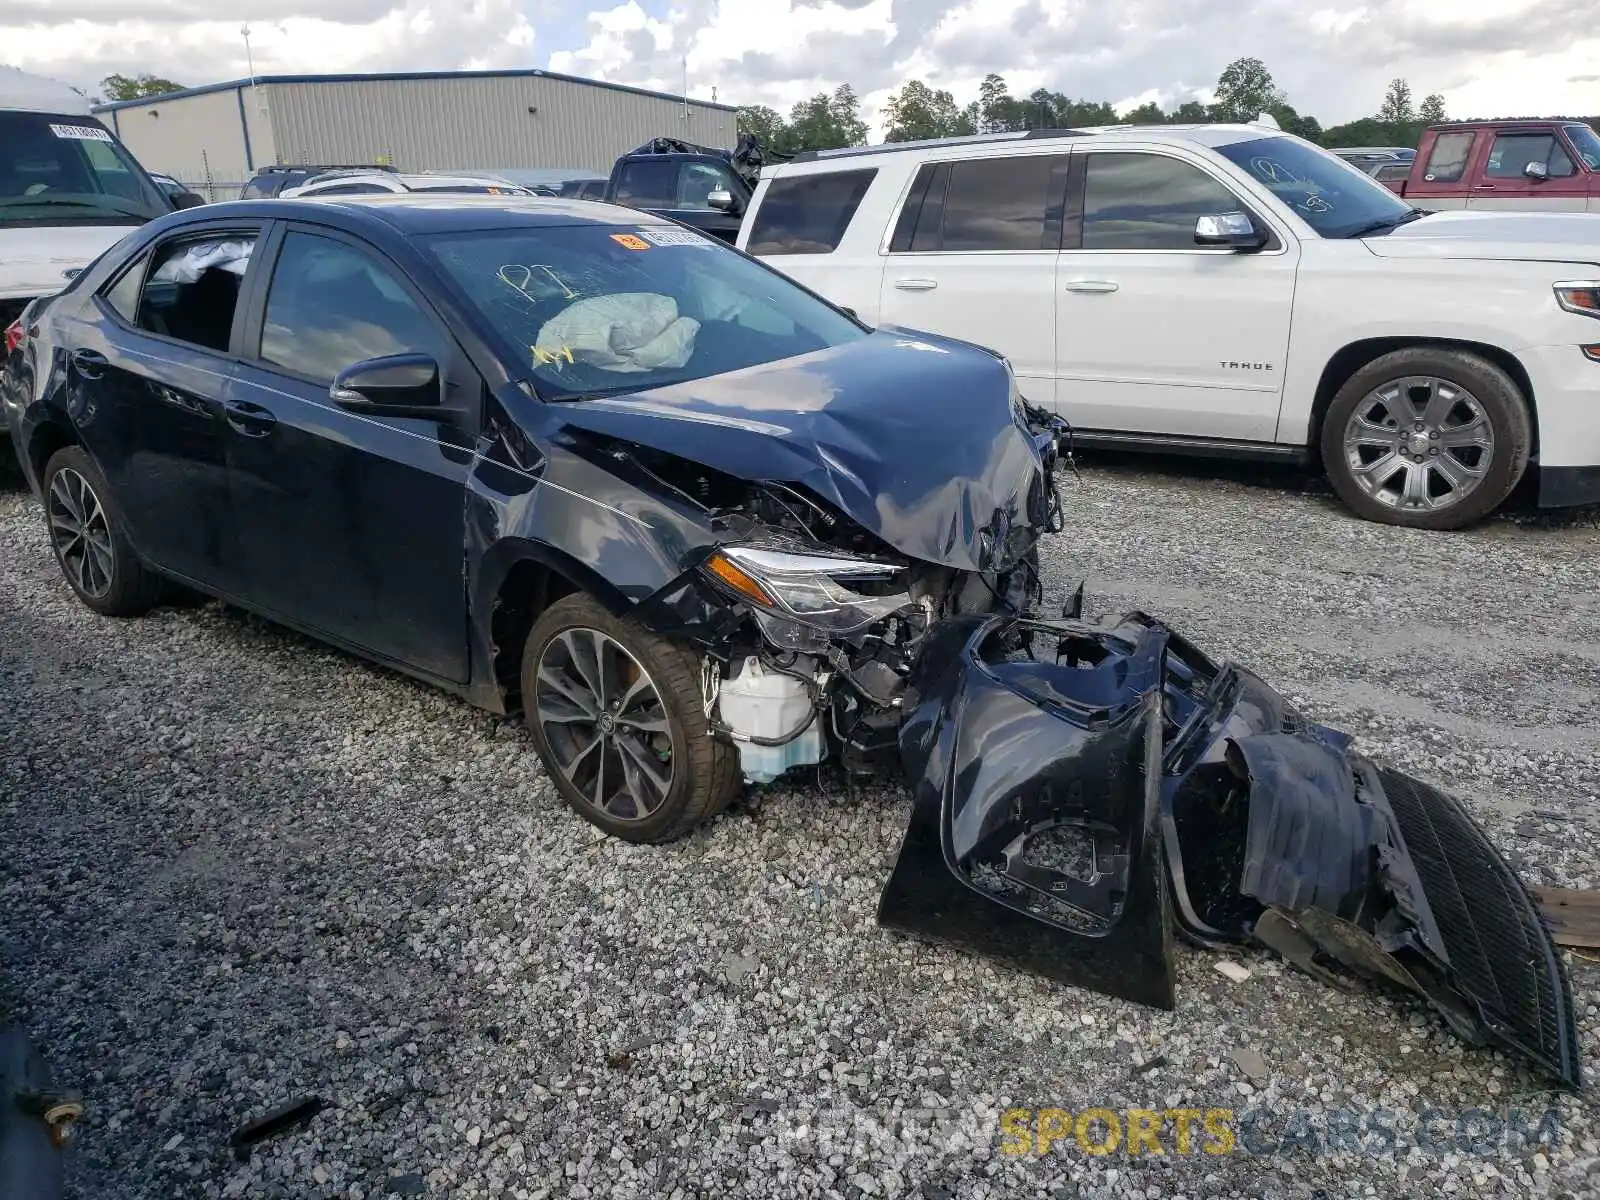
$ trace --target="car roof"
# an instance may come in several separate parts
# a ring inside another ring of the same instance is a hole
[[[983,157],[983,151],[1030,148],[1048,148],[1053,142],[1080,143],[1102,138],[1126,138],[1156,144],[1197,144],[1213,148],[1268,137],[1290,137],[1283,131],[1265,126],[1217,124],[1189,125],[1109,125],[1064,129],[1034,130],[802,152],[789,161],[768,165],[762,172],[767,177],[811,169],[826,170],[832,164],[893,154],[928,155],[958,152],[964,157]]]
[[[389,229],[404,234],[471,232],[503,229],[591,225],[653,227],[673,224],[669,220],[622,206],[556,197],[411,192],[361,195],[309,196],[296,199],[250,199],[222,202],[173,214],[157,222],[163,230],[178,230],[185,225],[228,218],[306,220],[309,210],[322,210],[320,216],[352,231]]]
[[[44,76],[27,73],[11,66],[2,66],[0,70],[0,110],[36,112],[89,117],[92,109],[89,99],[66,83]]]

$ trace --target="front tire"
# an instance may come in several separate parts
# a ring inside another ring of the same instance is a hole
[[[120,516],[110,502],[109,488],[103,475],[83,449],[73,446],[57,451],[46,464],[41,486],[50,543],[67,582],[82,603],[101,615],[120,617],[141,615],[157,605],[165,593],[165,584],[143,566],[127,537]]]
[[[1504,503],[1526,471],[1531,448],[1531,420],[1526,396],[1503,369],[1471,352],[1429,347],[1412,347],[1385,354],[1357,371],[1338,391],[1324,421],[1321,440],[1323,462],[1331,484],[1344,502],[1364,519],[1409,527],[1442,530],[1462,528],[1481,519]]]
[[[660,843],[678,838],[726,807],[739,790],[741,780],[737,749],[712,733],[702,704],[698,659],[689,649],[616,617],[590,596],[578,593],[555,602],[535,622],[524,648],[521,678],[525,719],[543,763],[564,799],[580,816],[612,836],[637,843]]]

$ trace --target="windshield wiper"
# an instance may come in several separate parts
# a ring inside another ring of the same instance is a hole
[[[141,209],[126,207],[111,203],[97,203],[86,201],[40,195],[8,198],[0,201],[0,209],[19,207],[72,207],[89,209],[148,219],[153,219],[151,214]]]
[[[1431,214],[1427,209],[1411,208],[1400,216],[1376,220],[1342,235],[1346,239],[1356,239],[1382,232],[1387,232]]]

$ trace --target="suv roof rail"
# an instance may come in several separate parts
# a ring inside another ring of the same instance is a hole
[[[256,176],[296,172],[308,172],[316,174],[339,172],[361,172],[382,171],[392,173],[398,173],[397,167],[389,164],[298,164],[291,163],[265,165],[256,169]]]
[[[880,145],[802,151],[794,155],[791,161],[796,163],[820,161],[923,149],[1022,141],[1066,138],[1088,136],[1083,130],[1072,128],[1055,128],[995,133],[879,144]]]

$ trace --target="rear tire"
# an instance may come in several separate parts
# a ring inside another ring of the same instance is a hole
[[[697,656],[686,647],[616,617],[591,596],[574,593],[549,606],[535,622],[524,648],[521,676],[524,715],[540,757],[561,795],[578,814],[611,836],[638,843],[661,843],[680,837],[724,809],[739,792],[741,779],[737,748],[712,733],[704,711]]]
[[[1363,519],[1436,531],[1462,528],[1484,518],[1504,502],[1525,473],[1533,434],[1527,397],[1504,370],[1473,352],[1432,347],[1412,347],[1385,354],[1354,373],[1338,391],[1326,415],[1321,434],[1322,460],[1331,484],[1344,502]]]
[[[64,577],[81,602],[100,615],[123,617],[142,615],[162,601],[167,585],[143,565],[128,539],[119,513],[112,503],[106,479],[88,455],[76,445],[59,450],[48,459],[41,483],[46,523],[53,550]]]

